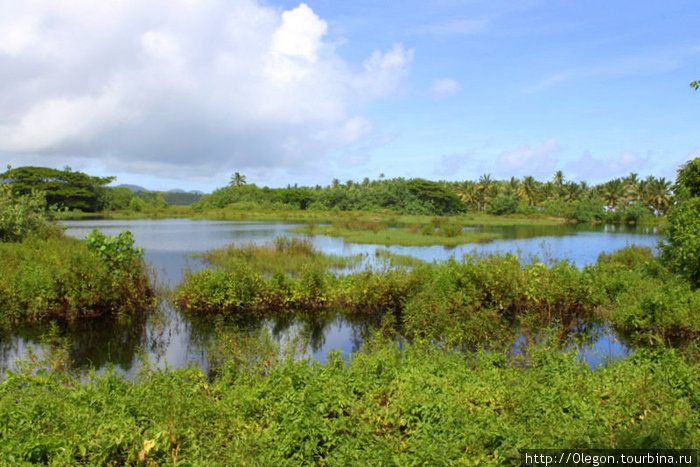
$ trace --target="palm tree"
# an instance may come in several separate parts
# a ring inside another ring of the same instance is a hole
[[[540,186],[539,192],[542,199],[548,201],[552,201],[557,198],[559,194],[553,182],[549,181]]]
[[[586,181],[581,181],[579,184],[581,191],[581,198],[587,198],[590,194],[591,189]]]
[[[618,205],[621,198],[623,198],[623,194],[624,188],[621,179],[617,178],[604,184],[602,193],[607,205],[611,210],[615,210]]]
[[[480,210],[484,207],[488,200],[492,197],[494,188],[494,182],[492,179],[490,174],[483,174],[480,178],[477,184],[477,188],[479,209]]]
[[[235,186],[239,187],[245,184],[246,184],[246,177],[238,172],[235,172],[231,177],[229,184],[233,186]]]
[[[659,214],[665,214],[670,206],[671,204],[671,182],[662,177],[658,179],[654,179],[648,186],[647,196],[646,200],[651,207]]]
[[[561,189],[562,197],[565,201],[570,202],[581,199],[583,190],[580,185],[572,181],[568,181],[563,185]]]
[[[537,183],[533,176],[525,176],[522,181],[521,188],[523,196],[521,197],[525,198],[530,206],[535,206],[537,187]]]
[[[466,181],[458,185],[456,192],[457,195],[467,207],[471,210],[478,209],[479,200],[477,187],[475,182],[471,181]]]
[[[624,192],[625,190],[626,199],[628,204],[637,201],[641,198],[640,182],[636,173],[631,173],[622,180],[625,186]]]
[[[564,185],[564,176],[562,170],[557,170],[559,171],[556,171],[553,177],[553,182],[556,187],[559,188]]]

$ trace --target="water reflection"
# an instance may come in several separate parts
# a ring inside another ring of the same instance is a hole
[[[656,228],[614,225],[580,226],[563,225],[547,226],[477,226],[473,229],[503,234],[501,239],[486,243],[461,245],[455,247],[433,246],[416,247],[364,245],[345,243],[344,239],[317,235],[309,237],[315,248],[326,253],[346,256],[363,254],[363,261],[360,267],[385,268],[387,264],[374,254],[378,248],[397,254],[413,256],[428,262],[445,260],[451,257],[461,259],[465,254],[513,253],[528,261],[536,257],[542,261],[568,259],[578,266],[594,263],[601,252],[608,253],[632,244],[655,248],[658,241]],[[207,346],[216,328],[216,319],[188,319],[164,301],[155,319],[141,321],[125,326],[106,320],[62,327],[62,331],[70,340],[70,355],[79,368],[101,368],[108,364],[116,365],[129,375],[135,371],[138,349],[153,365],[178,367],[196,364],[207,371]],[[144,248],[146,261],[152,265],[159,287],[171,288],[183,280],[185,270],[201,268],[203,263],[190,255],[234,244],[270,242],[279,235],[306,237],[301,234],[291,234],[287,230],[299,225],[283,222],[245,222],[178,219],[160,220],[96,220],[66,221],[66,234],[82,239],[95,227],[113,236],[126,228],[134,234],[136,246]],[[312,358],[324,362],[329,351],[336,349],[347,355],[359,349],[364,339],[378,323],[359,318],[352,320],[336,312],[308,317],[279,317],[267,320],[238,323],[245,329],[268,329],[277,341],[284,344],[300,338],[306,342],[305,350]],[[39,346],[42,329],[24,329],[0,337],[0,369],[11,368],[14,361],[27,357],[29,346]],[[608,356],[624,350],[609,335],[601,338],[592,346]]]

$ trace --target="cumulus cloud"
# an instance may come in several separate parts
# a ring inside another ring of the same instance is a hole
[[[540,147],[532,148],[528,144],[523,144],[512,150],[503,152],[497,156],[496,163],[496,171],[498,175],[507,176],[515,176],[520,177],[529,175],[539,178],[549,176],[556,170],[557,163],[555,155],[560,152],[562,148],[555,139],[548,139]]]
[[[40,2],[2,2],[0,9],[0,143],[0,154],[15,165],[35,162],[59,167],[69,156],[74,167],[102,165],[107,171],[146,172],[169,177],[206,177],[223,171],[312,166],[330,151],[364,137],[372,132],[372,123],[361,115],[361,104],[396,92],[409,69],[414,51],[397,44],[387,51],[374,50],[362,64],[350,64],[339,56],[332,43],[326,40],[328,25],[306,3],[285,12],[253,0],[174,0],[95,2],[84,0],[48,0]]]
[[[449,78],[436,78],[433,83],[429,91],[432,96],[436,98],[446,97],[458,93],[461,89],[461,84],[456,80]]]

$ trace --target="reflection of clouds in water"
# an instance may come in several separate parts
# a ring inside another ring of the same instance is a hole
[[[610,325],[602,323],[588,325],[584,324],[578,329],[573,330],[566,339],[565,351],[574,351],[579,361],[584,362],[591,368],[595,368],[605,364],[625,357],[634,351],[623,342]],[[515,341],[508,349],[508,355],[513,356],[526,354],[534,346],[542,345],[549,339],[555,338],[559,330],[539,330],[534,334],[520,332]]]

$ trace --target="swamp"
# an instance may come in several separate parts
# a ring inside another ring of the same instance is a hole
[[[483,214],[423,215],[361,212],[289,215],[284,209],[276,219],[218,219],[196,210],[173,218],[89,218],[55,221],[41,193],[15,194],[4,183],[0,277],[0,462],[9,464],[286,465],[521,464],[521,449],[696,448],[700,445],[700,285],[699,281],[700,193],[693,177],[700,172],[700,158],[680,168],[673,201],[662,223],[575,223],[552,217],[488,217]]]

